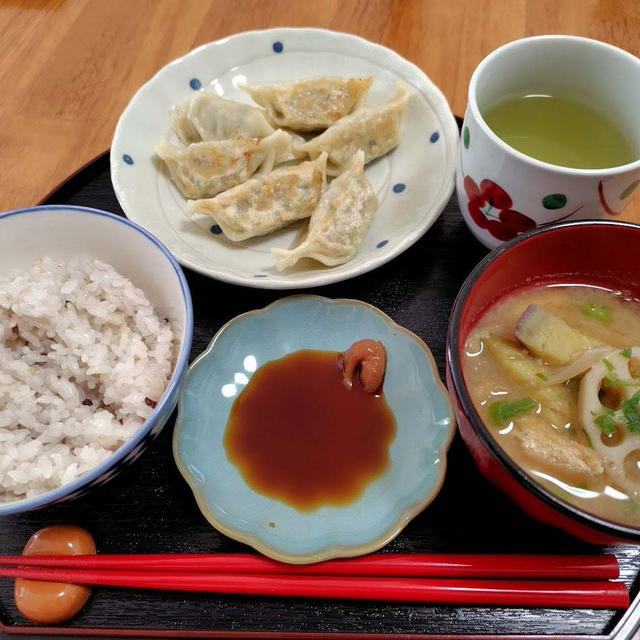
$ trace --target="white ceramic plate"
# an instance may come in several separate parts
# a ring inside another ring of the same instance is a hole
[[[246,32],[203,45],[164,67],[136,93],[118,121],[111,149],[111,172],[114,189],[126,215],[158,237],[184,266],[217,279],[247,286],[282,289],[316,286],[346,279],[379,267],[408,248],[426,232],[440,214],[452,194],[458,134],[455,120],[443,95],[419,68],[389,49],[349,34],[309,28],[281,28]],[[403,139],[392,152],[366,166],[366,175],[376,192],[380,206],[356,256],[344,265],[329,268],[310,260],[301,261],[298,266],[279,274],[270,253],[271,247],[292,247],[304,227],[300,223],[270,235],[238,243],[228,241],[209,217],[197,216],[190,221],[183,214],[186,201],[153,156],[154,145],[162,138],[176,140],[168,125],[168,109],[199,87],[231,99],[250,103],[248,95],[236,88],[237,82],[271,84],[287,82],[316,75],[371,76],[375,79],[364,104],[382,104],[391,98],[396,80],[403,79],[412,92],[405,114]]]

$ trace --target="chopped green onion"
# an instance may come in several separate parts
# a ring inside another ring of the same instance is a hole
[[[632,354],[631,351],[631,347],[628,347],[623,350],[619,352],[623,357],[630,358]]]
[[[586,482],[579,482],[572,485],[576,488],[587,490],[588,488],[588,486]]]
[[[640,433],[640,390],[629,398],[620,403],[620,410],[616,412],[609,408],[604,408],[603,412],[593,420],[606,436],[613,434],[618,424],[625,427],[632,433]]]
[[[624,416],[626,423],[625,425],[631,433],[635,433],[640,432],[640,390],[632,396],[620,404],[620,408]]]
[[[543,373],[539,372],[540,373],[536,373],[536,376],[541,379],[541,380],[546,381],[548,380],[547,376]]]
[[[490,417],[493,423],[498,426],[505,424],[513,418],[523,414],[537,406],[537,403],[528,396],[512,402],[502,401],[492,403],[488,408]]]
[[[616,430],[616,423],[614,419],[609,415],[603,413],[594,420],[598,427],[607,435],[613,434]]]
[[[626,380],[620,378],[617,374],[613,365],[606,357],[601,360],[609,372],[605,378],[611,386],[640,386],[640,379],[633,378]]]
[[[589,447],[593,449],[593,443],[589,434],[585,429],[582,429],[584,435],[586,440]]]
[[[611,320],[611,316],[609,311],[606,306],[597,306],[591,303],[586,303],[580,307],[584,314],[597,320],[608,324]]]
[[[626,505],[629,510],[633,511],[637,510],[638,506],[638,505],[633,499],[629,497],[625,502]]]
[[[605,378],[609,385],[613,387],[620,386],[629,386],[636,387],[640,386],[640,379],[633,378],[626,380],[619,378],[616,373],[609,373]]]

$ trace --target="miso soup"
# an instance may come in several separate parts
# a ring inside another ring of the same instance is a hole
[[[508,455],[540,484],[575,506],[609,520],[640,528],[640,302],[620,293],[592,287],[591,286],[541,286],[517,292],[499,301],[482,316],[467,337],[463,362],[464,376],[474,404],[489,430]]]

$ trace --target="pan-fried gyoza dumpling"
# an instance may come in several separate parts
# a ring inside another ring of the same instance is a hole
[[[297,151],[305,152],[313,159],[324,151],[328,152],[327,174],[336,176],[357,150],[362,149],[365,153],[365,164],[385,154],[396,146],[401,139],[403,113],[409,97],[408,89],[403,82],[397,82],[394,98],[387,104],[377,107],[363,107],[335,123],[320,135],[297,147]]]
[[[170,124],[183,143],[188,144],[195,142],[214,140],[222,140],[234,137],[240,137],[263,138],[273,133],[274,129],[266,119],[264,111],[246,104],[222,98],[215,94],[198,91],[170,109]]]
[[[360,150],[347,163],[343,172],[333,180],[323,194],[317,207],[311,215],[307,237],[300,245],[292,250],[274,248],[270,251],[276,260],[276,267],[280,271],[292,266],[301,258],[310,257],[329,266],[341,264],[348,261],[356,252],[369,225],[378,204],[377,199],[370,184],[363,175],[365,153]]]
[[[246,181],[256,172],[269,173],[276,164],[292,159],[290,134],[279,129],[269,136],[261,140],[257,138],[233,138],[226,140],[194,143],[185,148],[181,149],[166,141],[161,141],[155,148],[156,154],[166,163],[174,183],[187,198],[200,198],[212,196]]]
[[[189,217],[196,213],[208,214],[220,227],[227,238],[234,241],[240,241],[252,237],[266,234],[288,225],[294,221],[309,217],[316,207],[326,183],[325,170],[327,154],[323,153],[315,160],[276,170],[266,175],[248,181],[224,192],[214,198],[190,201],[185,212]]]
[[[287,84],[271,86],[263,85],[256,86],[238,85],[247,92],[255,102],[266,109],[268,118],[275,126],[288,128],[299,131],[312,131],[325,129],[351,112],[370,87],[372,80],[371,76],[348,78],[325,76],[318,76]]]

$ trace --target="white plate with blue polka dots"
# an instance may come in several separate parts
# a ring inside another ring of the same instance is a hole
[[[277,289],[312,287],[345,280],[381,266],[414,244],[434,224],[453,192],[458,128],[445,97],[420,69],[393,51],[353,35],[312,28],[279,28],[241,33],[202,46],[165,66],[135,94],[117,124],[111,149],[111,176],[116,195],[126,215],[158,237],[184,266],[219,280],[246,286]],[[373,84],[365,99],[366,106],[385,103],[392,97],[396,80],[404,80],[411,92],[404,116],[404,132],[400,144],[387,155],[366,165],[365,174],[378,196],[379,206],[356,256],[343,265],[328,267],[307,258],[285,272],[277,272],[270,250],[275,247],[291,248],[304,230],[303,222],[269,235],[237,243],[227,240],[212,220],[200,215],[188,220],[184,214],[186,202],[154,155],[154,147],[160,139],[177,140],[169,127],[168,109],[200,88],[233,100],[250,102],[248,95],[237,87],[238,83],[259,84],[285,83],[317,75],[352,76],[373,75]]]

